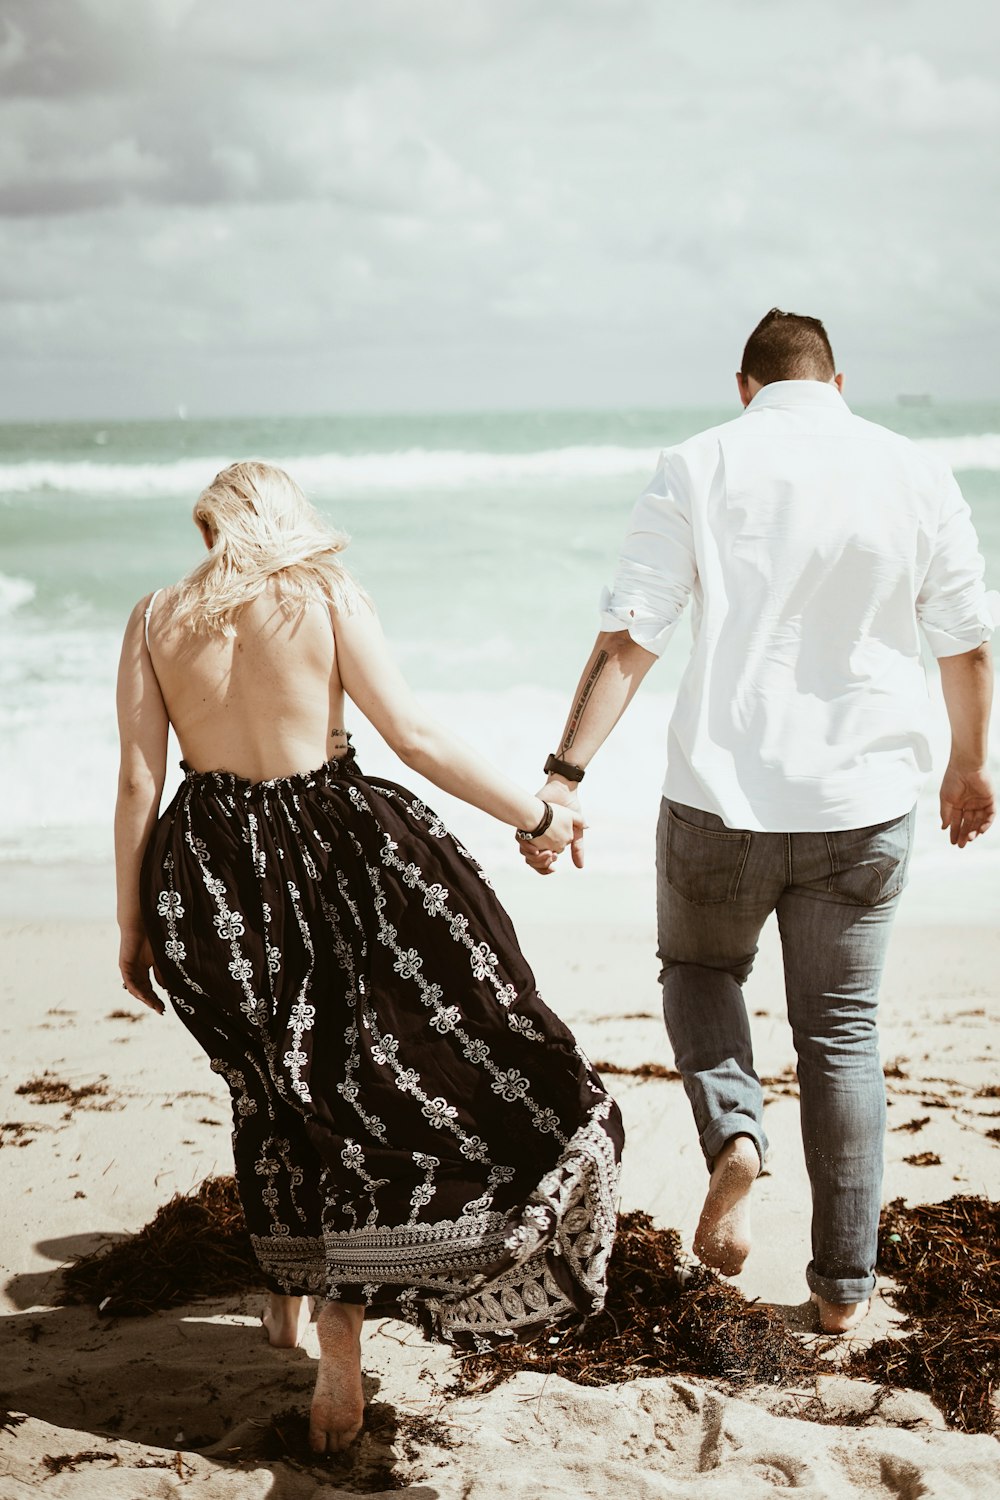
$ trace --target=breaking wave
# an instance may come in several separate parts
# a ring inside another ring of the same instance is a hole
[[[458,488],[471,484],[505,484],[525,480],[558,481],[598,479],[651,473],[657,457],[655,448],[608,445],[577,445],[531,452],[509,452],[413,449],[402,451],[275,456],[274,461],[292,468],[295,478],[313,494],[328,495],[356,491],[421,491]],[[195,496],[233,456],[210,456],[162,462],[124,463],[37,461],[0,465],[0,492],[11,494],[47,492],[129,498]],[[1000,433],[917,439],[917,445],[957,470],[1000,471]]]

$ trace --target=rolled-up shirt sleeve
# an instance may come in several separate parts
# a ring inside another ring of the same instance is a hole
[[[610,632],[628,630],[633,641],[658,656],[663,652],[684,610],[697,576],[690,512],[684,485],[671,473],[669,455],[662,453],[654,476],[633,510],[629,529],[620,552],[613,584],[602,591],[600,605],[602,630]]]
[[[1000,617],[1000,595],[986,590],[984,582],[985,567],[969,508],[954,477],[949,472],[945,482],[945,492],[937,534],[929,566],[916,601],[917,617],[934,655],[940,657],[968,653],[989,640]]]

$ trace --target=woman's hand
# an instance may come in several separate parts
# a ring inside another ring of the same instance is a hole
[[[584,824],[578,804],[574,809],[551,800],[552,819],[545,833],[534,839],[520,842],[519,847],[531,866],[540,874],[549,874],[553,872],[557,856],[569,846],[582,839]]]
[[[553,874],[558,855],[570,844],[573,864],[578,868],[583,868],[583,836],[587,826],[576,789],[570,789],[561,781],[549,780],[538,795],[553,807],[553,821],[546,835],[538,839],[518,843],[519,850],[529,866],[538,874]],[[556,828],[556,819],[560,818],[560,832],[564,831],[564,821],[567,813],[571,820],[572,833],[558,847],[546,841]]]
[[[160,1015],[164,1013],[164,1004],[152,986],[151,971],[160,987],[167,988],[155,967],[151,947],[144,931],[122,932],[119,961],[119,965],[124,987],[130,994]]]

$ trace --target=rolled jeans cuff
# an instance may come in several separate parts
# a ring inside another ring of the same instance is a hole
[[[761,1126],[751,1116],[735,1112],[731,1112],[710,1120],[705,1130],[699,1134],[700,1143],[710,1172],[714,1161],[728,1141],[739,1135],[747,1136],[754,1142],[763,1167],[769,1147],[767,1138]]]
[[[806,1279],[810,1290],[828,1302],[838,1304],[856,1304],[864,1301],[871,1296],[875,1288],[876,1280],[874,1273],[864,1277],[838,1278],[822,1276],[815,1269],[811,1260],[806,1269]]]

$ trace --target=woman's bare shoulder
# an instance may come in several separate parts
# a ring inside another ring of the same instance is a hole
[[[125,628],[126,635],[138,625],[143,625],[150,602],[153,597],[153,591],[139,599],[133,606],[128,617]]]

